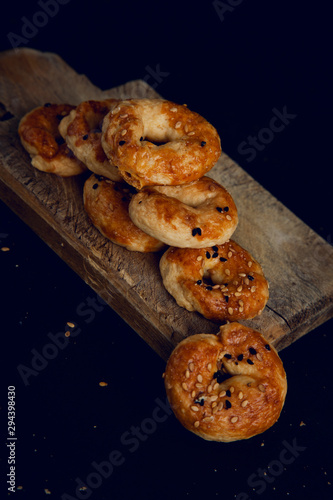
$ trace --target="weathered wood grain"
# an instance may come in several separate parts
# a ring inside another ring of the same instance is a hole
[[[165,360],[175,345],[188,334],[217,332],[219,326],[179,307],[163,287],[158,267],[160,254],[143,254],[128,251],[106,240],[91,224],[83,209],[82,190],[85,176],[64,179],[38,171],[31,166],[28,156],[21,146],[17,133],[18,120],[32,108],[48,102],[77,104],[83,100],[110,97],[157,97],[156,91],[140,79],[106,91],[97,88],[83,75],[79,75],[55,54],[26,49],[0,53],[0,99],[4,121],[0,121],[0,197],[132,327]],[[231,193],[238,207],[240,222],[233,238],[250,251],[262,265],[270,284],[270,299],[262,315],[246,323],[262,332],[278,349],[282,349],[333,316],[333,248],[315,233],[226,155],[222,154],[219,161],[209,174],[224,185]]]

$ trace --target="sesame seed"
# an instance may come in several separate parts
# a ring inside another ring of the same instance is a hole
[[[124,113],[126,114],[121,114],[120,117],[121,118],[123,119],[128,117],[128,113]]]
[[[189,125],[185,124],[184,129],[185,133],[189,132],[188,131],[188,126]]]
[[[231,274],[229,269],[226,269],[225,272],[225,274],[229,276]]]
[[[99,381],[99,386],[104,387],[106,387],[108,384],[106,382],[102,381],[100,383]]]
[[[252,360],[248,359],[247,358],[247,363],[251,365],[253,365],[254,364]]]
[[[211,405],[212,408],[216,408],[217,407],[217,403],[214,401]]]
[[[232,220],[232,217],[229,215],[228,216],[227,214],[226,219],[230,221]]]
[[[230,250],[227,255],[229,259],[230,258],[231,258],[233,254]]]
[[[66,323],[68,327],[73,328],[75,327],[75,324],[72,322],[68,322]]]
[[[196,394],[196,391],[193,390],[191,394],[192,398],[194,398]]]
[[[70,335],[70,331],[66,331],[65,333],[65,337],[69,337]]]
[[[242,285],[241,285],[237,288],[237,292],[241,292],[242,290]]]
[[[210,402],[213,402],[217,400],[218,398],[218,396],[216,395],[212,396],[211,396],[210,400],[212,401]]]
[[[230,389],[231,395],[235,390],[233,386],[232,387],[231,385]]]
[[[217,284],[212,287],[213,289],[217,289],[221,287],[219,286],[221,285]]]
[[[231,316],[233,313],[233,308],[231,307],[228,308],[228,312]]]
[[[236,292],[233,294],[237,297],[241,296],[242,294],[240,292]]]
[[[203,256],[201,255],[199,255],[196,260],[199,261],[201,261],[203,258]]]
[[[207,388],[207,392],[210,393],[211,393],[213,389],[211,385],[210,384]]]
[[[261,392],[265,392],[266,390],[265,386],[261,384],[259,386],[258,384],[258,388]]]
[[[181,127],[181,122],[179,121],[175,124],[175,128],[177,129]]]
[[[248,267],[251,267],[253,263],[251,262],[253,261],[249,261],[248,263]]]
[[[194,364],[195,363],[191,362],[189,364],[189,370],[192,372],[194,369]]]
[[[252,286],[251,289],[252,294],[254,291],[255,293],[256,287],[256,286]]]
[[[242,401],[241,405],[242,407],[246,407],[248,405],[249,401],[247,400],[243,400],[245,401]]]
[[[170,108],[170,111],[173,112],[177,112],[177,107],[174,107]]]
[[[226,390],[222,391],[219,393],[219,397],[223,397],[226,396],[226,391],[224,391]]]
[[[241,312],[241,314],[244,310],[244,308],[243,307],[239,307],[239,312]]]
[[[219,388],[219,384],[218,383],[214,384],[213,389],[213,390],[217,390]]]
[[[219,412],[220,411],[223,409],[223,405],[224,407],[222,400],[221,403],[220,401],[217,408]]]
[[[127,131],[125,128],[123,131],[122,129],[121,136],[122,136],[126,135]]]
[[[249,285],[249,280],[247,277],[244,281],[245,284],[248,285]]]
[[[256,357],[259,361],[263,361],[261,360],[263,359],[260,353],[258,353],[257,352]]]
[[[215,405],[212,409],[212,413],[215,414],[217,413],[218,409],[217,405],[216,407]]]
[[[200,423],[199,421],[195,421],[194,423],[194,427],[197,428],[199,427]]]
[[[190,136],[191,136],[195,135],[195,131],[192,131],[187,134]]]
[[[192,405],[191,408],[192,411],[198,412],[199,410],[200,409],[196,406]]]
[[[186,383],[184,381],[182,384],[182,388],[185,390],[189,389],[188,388]]]
[[[201,420],[205,423],[211,422],[213,419],[213,417],[211,416],[209,416],[204,418]]]
[[[242,308],[244,306],[244,302],[241,300],[239,300],[238,303]]]
[[[186,370],[185,374],[186,378],[189,378],[190,376],[190,371],[188,370]]]
[[[246,277],[246,274],[244,273],[239,273],[239,275],[238,273],[239,277]]]
[[[203,378],[201,374],[200,373],[197,377],[197,381],[201,383],[203,380]]]
[[[231,423],[236,423],[238,420],[238,418],[239,417],[235,416],[230,419]]]
[[[201,389],[204,387],[203,384],[200,383],[196,383],[195,386],[196,388]]]
[[[241,390],[238,394],[238,398],[240,399],[244,398],[242,397],[244,396],[242,391]]]
[[[207,368],[210,372],[212,368],[212,364],[210,362],[207,366]]]

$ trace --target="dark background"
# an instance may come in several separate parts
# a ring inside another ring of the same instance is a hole
[[[235,499],[332,499],[332,377],[331,373],[332,319],[280,353],[288,376],[289,387],[285,407],[277,424],[265,433],[249,440],[228,444],[206,442],[186,431],[163,407],[165,397],[162,376],[165,364],[114,311],[98,301],[94,292],[4,205],[0,203],[0,246],[10,247],[10,252],[0,252],[1,289],[2,415],[6,437],[6,391],[8,385],[16,385],[17,434],[16,455],[16,486],[20,487],[13,498],[88,498],[101,500],[214,498]],[[282,0],[261,1],[247,0],[211,1],[123,2],[63,0],[61,5],[54,2],[9,3],[2,18],[0,50],[12,49],[13,34],[22,37],[25,21],[44,20],[35,13],[50,8],[46,24],[37,30],[30,27],[30,38],[18,45],[57,53],[79,73],[85,74],[97,86],[107,89],[137,78],[145,79],[165,98],[188,105],[213,123],[221,137],[224,151],[330,244],[332,240],[331,127],[331,11],[328,2],[319,4]],[[77,324],[76,333],[48,364],[26,378],[27,386],[18,372],[18,365],[30,366],[33,355],[42,351],[51,336],[63,331],[68,320]],[[252,159],[240,145],[269,125],[275,109],[284,110],[295,117]],[[98,480],[94,466],[110,459],[112,453],[117,465],[107,471],[99,486],[89,488],[90,481]],[[289,446],[295,451],[287,453],[288,463],[280,462]],[[6,448],[1,477],[7,472]],[[161,422],[153,424],[157,409]],[[107,387],[99,387],[99,381],[107,381]]]

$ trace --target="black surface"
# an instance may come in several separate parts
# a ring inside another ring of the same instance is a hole
[[[206,442],[184,430],[165,407],[165,395],[162,378],[164,363],[111,309],[100,302],[93,291],[5,206],[0,203],[0,246],[10,247],[10,252],[0,252],[1,287],[2,419],[2,450],[4,457],[1,468],[5,499],[8,449],[6,445],[7,386],[16,386],[16,487],[21,487],[10,498],[88,498],[101,500],[185,498],[264,499],[332,499],[332,376],[331,371],[332,321],[326,323],[280,353],[290,382],[286,403],[278,423],[265,433],[247,441],[226,444]],[[27,18],[43,25],[20,45],[57,53],[79,73],[84,73],[98,86],[105,89],[142,77],[166,98],[187,105],[211,121],[220,133],[224,150],[257,180],[327,241],[332,242],[331,176],[331,63],[330,4],[307,4],[303,2],[234,0],[224,2],[110,2],[99,0],[87,3],[71,0],[56,3],[52,1],[21,3],[14,1],[7,5],[1,29],[1,50],[11,49],[14,35],[23,37]],[[78,325],[64,347],[51,348],[51,337],[65,330],[67,320]],[[265,132],[276,111],[289,113],[289,121],[280,132]],[[269,139],[251,162],[246,143],[250,135]],[[24,377],[22,370],[36,368],[36,353],[54,357]],[[103,467],[103,478],[93,466],[112,459],[117,465]],[[51,14],[40,16],[46,4]],[[107,381],[107,387],[99,387],[99,381]]]

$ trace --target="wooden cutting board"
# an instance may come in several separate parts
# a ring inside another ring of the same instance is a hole
[[[23,48],[5,52],[0,55],[0,198],[27,224],[160,355],[166,360],[175,345],[186,336],[197,333],[216,333],[219,327],[196,313],[191,313],[179,307],[163,286],[158,267],[160,254],[143,254],[128,251],[106,240],[91,224],[83,209],[82,194],[84,176],[65,179],[37,171],[30,164],[30,159],[20,143],[17,132],[18,123],[21,117],[32,108],[48,102],[77,104],[87,99],[161,97],[142,80],[133,81],[107,91],[100,90],[83,75],[79,75],[55,54]],[[248,250],[262,265],[270,286],[270,299],[262,315],[245,323],[259,330],[280,350],[333,316],[333,248],[293,214],[226,155],[222,154],[220,159],[209,175],[226,187],[234,197],[239,213],[239,224],[233,238]]]

